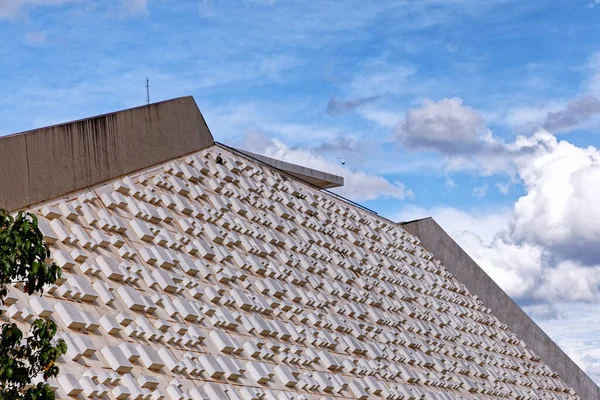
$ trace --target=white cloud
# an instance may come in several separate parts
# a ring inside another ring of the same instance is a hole
[[[384,92],[389,93],[399,93],[409,89],[407,79],[415,73],[415,69],[410,67],[393,65],[388,64],[384,59],[375,59],[369,61],[365,67],[365,71],[357,75],[352,81],[349,86],[349,90],[353,97],[365,97],[379,95]]]
[[[249,0],[250,3],[253,3],[265,5],[273,5],[278,1],[276,0]]]
[[[0,18],[8,18],[13,17],[20,13],[24,8],[39,6],[59,6],[64,4],[71,3],[79,1],[80,0],[2,0],[0,3]]]
[[[443,153],[446,171],[470,169],[482,174],[488,173],[507,172],[513,181],[517,178],[523,183],[526,194],[514,204],[509,231],[505,239],[507,244],[539,246],[546,251],[555,264],[566,260],[573,260],[584,265],[600,265],[600,206],[600,152],[594,147],[580,148],[566,141],[560,141],[547,131],[540,130],[529,137],[519,136],[511,143],[500,141],[482,126],[482,120],[477,111],[463,105],[460,99],[445,99],[438,102],[426,101],[423,107],[407,111],[405,121],[400,130],[405,145],[431,148]],[[579,117],[586,118],[594,110],[597,99],[584,101],[583,114],[576,110],[580,102],[572,102],[562,111],[547,114],[546,121],[558,126],[577,122]],[[473,190],[473,196],[480,197],[486,194],[486,184]],[[498,186],[501,191],[509,190],[507,186]],[[464,148],[469,150],[462,155]]]
[[[121,0],[121,11],[123,16],[137,16],[144,15],[148,13],[148,0]]]
[[[474,187],[472,191],[472,196],[473,196],[480,199],[484,197],[487,193],[488,185],[487,183],[480,186]]]
[[[375,96],[358,97],[342,100],[332,96],[329,101],[327,107],[327,112],[331,114],[343,113],[355,110],[360,108],[380,98],[380,95],[373,95]]]
[[[506,124],[510,127],[519,131],[535,130],[537,127],[541,126],[548,113],[557,112],[564,108],[564,102],[551,101],[550,102],[546,102],[534,106],[530,105],[523,105],[511,108],[507,111],[493,118],[499,122]]]
[[[577,259],[589,263],[600,263],[600,250],[598,245],[600,238],[600,197],[600,151],[593,147],[581,148],[564,141],[559,141],[553,136],[545,132],[541,131],[530,138],[519,138],[516,146],[533,147],[539,149],[534,153],[514,159],[527,193],[515,203],[513,216],[511,222],[511,237],[518,242],[527,242],[549,248],[563,258]]]
[[[496,146],[502,147],[502,143],[497,140],[486,128],[484,119],[480,113],[472,108],[464,105],[460,98],[447,98],[437,101],[425,99],[421,107],[408,110],[405,117],[404,121],[399,123],[395,131],[395,137],[398,142],[409,148],[420,150],[434,150],[446,155],[459,155],[494,151]]]
[[[382,197],[401,199],[413,196],[412,192],[406,189],[402,183],[396,182],[392,183],[381,176],[353,170],[349,168],[328,160],[311,150],[303,148],[290,148],[279,140],[267,138],[258,133],[254,133],[250,140],[243,141],[242,148],[262,154],[266,156],[345,177],[345,183],[343,187],[333,189],[334,192],[355,201],[373,200]]]
[[[551,306],[555,311],[545,316],[541,315],[535,320],[538,324],[567,354],[581,368],[596,382],[600,382],[600,334],[600,320],[597,313],[598,303],[562,302],[556,302]]]
[[[279,123],[265,122],[260,125],[264,130],[271,131],[279,136],[292,141],[300,139],[305,141],[308,140],[331,141],[339,137],[349,137],[350,135],[348,131],[339,127],[329,127],[315,126],[303,123]]]
[[[402,116],[400,113],[394,112],[389,111],[372,107],[367,105],[368,106],[363,107],[358,110],[358,113],[364,118],[375,123],[380,126],[384,128],[391,129],[395,127],[398,123]]]
[[[437,101],[426,99],[421,107],[410,109],[406,112],[405,119],[396,126],[395,137],[398,143],[410,149],[435,151],[443,156],[443,165],[447,172],[471,170],[483,175],[490,175],[498,173],[506,173],[513,181],[517,174],[517,168],[521,165],[526,165],[529,159],[548,152],[556,143],[554,136],[542,129],[530,137],[518,136],[513,143],[507,142],[493,134],[485,125],[485,120],[479,111],[463,104],[460,98],[451,98]],[[574,99],[553,111],[544,111],[544,118],[536,122],[537,126],[543,125],[558,130],[567,130],[587,121],[600,111],[600,99],[590,96],[585,96]],[[485,192],[478,188],[473,194],[480,195]],[[541,118],[541,114],[535,117]]]
[[[525,190],[525,194],[516,201],[510,213],[504,213],[504,226],[481,234],[481,224],[473,223],[473,219],[482,219],[484,227],[487,217],[448,209],[427,210],[434,218],[445,217],[438,222],[445,228],[451,226],[454,231],[453,236],[478,263],[510,294],[517,297],[535,299],[542,302],[563,299],[592,302],[599,300],[600,237],[600,150],[593,147],[581,148],[565,141],[558,141],[556,137],[545,131],[539,131],[530,137],[518,137],[514,143],[504,144],[504,157],[506,162],[512,164]],[[474,195],[483,195],[485,185],[474,190]],[[483,158],[473,157],[475,164],[488,162]],[[404,219],[410,219],[423,215],[414,215]]]
[[[495,237],[490,244],[486,244],[476,235],[465,230],[453,236],[461,246],[486,272],[492,279],[512,297],[521,298],[531,295],[532,290],[536,288],[538,280],[542,273],[542,260],[543,250],[538,246],[533,246],[528,244],[516,245],[506,242],[502,237]]]
[[[559,264],[556,268],[548,269],[545,273],[542,284],[536,289],[535,294],[536,297],[552,301],[564,300],[590,302],[596,301],[600,283],[600,266],[594,267],[583,267],[571,261],[567,261]]]
[[[600,113],[600,101],[597,97],[588,95],[569,100],[563,109],[556,111],[547,113],[542,127],[548,131],[555,132],[567,131],[577,127],[591,119]]]
[[[403,207],[400,211],[389,217],[395,221],[406,221],[429,217],[433,217],[450,236],[456,238],[460,232],[466,231],[475,234],[486,243],[490,243],[499,232],[507,229],[511,211],[509,208],[503,209],[487,210],[483,209],[466,211],[444,206],[425,208],[412,205],[408,205]]]
[[[496,183],[496,186],[500,192],[501,193],[504,195],[507,195],[510,191],[511,187],[511,183],[509,180],[508,182],[502,183]]]
[[[438,207],[427,209],[409,206],[392,218],[401,221],[429,216],[433,217],[494,281],[511,296],[517,299],[528,299],[540,302],[571,301],[579,301],[592,302],[597,301],[600,281],[600,265],[595,267],[587,267],[572,261],[561,262],[556,265],[551,262],[551,255],[547,248],[529,243],[516,243],[512,240],[509,228],[509,221],[511,217],[509,210],[499,211],[476,211],[466,212],[450,207]]]
[[[302,61],[291,55],[273,55],[271,56],[262,58],[258,66],[259,71],[271,81],[276,82],[280,82],[283,73],[303,64]]]
[[[531,297],[539,282],[544,270],[543,259],[544,252],[540,246],[527,244],[513,244],[507,237],[511,213],[510,209],[496,210],[473,210],[469,212],[450,207],[436,207],[428,209],[410,206],[405,208],[393,219],[402,221],[431,216],[486,272],[491,278],[511,296],[515,298]]]
[[[534,320],[542,321],[562,319],[568,316],[564,314],[554,304],[548,303],[542,304],[536,304],[522,307],[523,311],[524,311]]]

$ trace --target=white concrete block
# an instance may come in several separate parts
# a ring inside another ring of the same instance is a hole
[[[52,316],[51,315],[55,312],[48,300],[43,297],[39,297],[35,296],[29,298],[29,304],[37,316],[45,318]]]
[[[133,365],[129,361],[126,355],[122,351],[119,347],[110,347],[108,346],[101,349],[101,353],[109,366],[116,372],[121,373],[127,373],[133,369]]]
[[[83,388],[76,378],[73,374],[63,374],[58,376],[57,380],[61,387],[65,392],[69,396],[76,396],[83,391]]]

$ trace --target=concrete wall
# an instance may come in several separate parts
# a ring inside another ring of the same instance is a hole
[[[575,390],[585,400],[600,400],[600,389],[543,331],[468,255],[431,217],[420,220],[403,223],[404,228],[421,240],[424,247],[429,251],[462,283],[474,294],[478,296],[485,305],[492,310],[493,314],[532,349],[543,362],[559,374],[560,378]]]
[[[183,97],[171,100],[50,127],[35,130],[0,138],[0,206],[11,210],[20,208],[43,201],[184,155],[215,144],[212,136],[193,98]]]

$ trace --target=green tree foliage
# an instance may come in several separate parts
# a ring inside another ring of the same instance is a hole
[[[52,320],[38,319],[32,323],[29,334],[25,336],[14,322],[3,324],[0,328],[0,400],[55,400],[54,392],[46,382],[49,378],[57,376],[59,370],[55,362],[68,348],[63,340],[54,341],[57,328]],[[20,212],[15,216],[0,208],[0,302],[3,306],[9,286],[18,284],[28,295],[41,294],[45,285],[53,284],[61,275],[61,269],[54,263],[47,263],[50,252],[38,227],[36,215]]]

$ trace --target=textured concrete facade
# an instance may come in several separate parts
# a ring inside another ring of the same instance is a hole
[[[214,144],[211,134],[192,97],[185,97],[113,113],[0,138],[0,205],[8,209],[17,209],[66,194],[173,158],[205,148]]]
[[[596,400],[600,399],[600,389],[552,340],[468,255],[432,218],[421,219],[402,224],[408,231],[420,238],[425,248],[434,254],[436,258],[442,262],[448,270],[485,304],[492,310],[493,314],[521,339],[549,366],[554,370],[585,399]]]
[[[589,399],[580,388],[564,382],[568,378],[539,359],[538,353],[503,323],[412,234],[399,225],[368,212],[266,165],[217,145],[190,152],[186,142],[202,147],[213,140],[204,134],[197,140],[198,127],[205,126],[199,111],[183,112],[174,104],[174,113],[196,119],[188,123],[173,115],[165,116],[167,122],[152,120],[152,126],[165,127],[165,135],[190,136],[145,160],[116,161],[133,170],[108,179],[104,178],[119,171],[85,177],[85,187],[74,191],[59,185],[59,194],[28,209],[37,214],[54,260],[64,269],[63,277],[41,297],[27,297],[18,285],[10,292],[3,317],[25,326],[37,317],[53,318],[70,349],[61,359],[61,375],[52,382],[58,398],[140,400],[312,400],[337,399],[441,400],[462,399]],[[112,115],[119,122],[97,127],[97,148],[112,149],[107,154],[125,155],[104,140],[126,140],[103,131],[113,126],[127,126],[128,117]],[[66,155],[82,153],[57,149],[52,162],[76,168]],[[16,152],[23,147],[18,134],[0,146],[6,143]],[[45,138],[48,151],[64,141]]]
[[[5,315],[24,324],[36,315],[50,317],[57,322],[70,350],[62,361],[62,375],[54,382],[59,398],[86,397],[132,398],[281,400],[334,398],[443,399],[517,398],[522,399],[578,399],[574,392],[481,303],[419,244],[418,240],[400,226],[359,209],[314,188],[288,179],[268,167],[213,147],[36,207],[47,242],[52,243],[53,257],[65,272],[61,281],[42,298],[29,298],[15,289]]]

